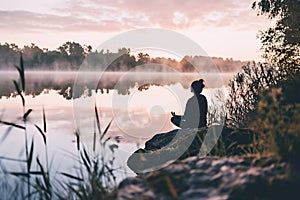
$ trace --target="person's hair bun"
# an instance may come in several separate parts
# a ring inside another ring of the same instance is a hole
[[[199,81],[202,86],[203,89],[205,87],[204,80],[203,79],[199,79]]]

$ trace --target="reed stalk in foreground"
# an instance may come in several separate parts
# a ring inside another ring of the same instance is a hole
[[[2,138],[1,142],[7,137],[10,132],[12,128],[16,128],[20,129],[24,131],[25,160],[5,157],[0,157],[0,159],[14,161],[21,163],[26,163],[26,172],[9,171],[5,173],[19,177],[21,181],[26,180],[27,190],[27,194],[24,196],[31,200],[32,195],[37,191],[31,191],[31,186],[33,186],[31,182],[32,176],[42,176],[44,179],[44,183],[50,184],[49,171],[47,144],[46,133],[46,122],[45,111],[43,107],[43,123],[44,127],[43,131],[38,125],[34,125],[41,134],[45,145],[45,149],[47,170],[45,170],[37,156],[36,161],[40,169],[39,171],[34,171],[31,169],[33,164],[34,150],[34,138],[32,138],[29,146],[29,140],[27,130],[27,124],[28,118],[32,111],[32,109],[26,110],[25,91],[25,82],[26,84],[25,76],[24,63],[23,58],[21,53],[20,56],[20,66],[15,66],[18,72],[19,76],[19,80],[18,82],[14,80],[13,82],[17,93],[20,97],[22,102],[22,108],[23,112],[22,117],[23,125],[21,125],[11,122],[4,121],[0,119],[0,123],[9,126],[8,130],[6,132]],[[51,197],[51,192],[49,192],[50,198],[46,198],[48,199],[52,198]],[[21,191],[24,188],[20,188]],[[50,190],[52,188],[49,186]],[[38,180],[38,178],[35,179]]]
[[[69,179],[69,181],[63,187],[72,193],[67,194],[67,196],[60,196],[60,198],[77,199],[100,199],[107,198],[111,190],[116,184],[116,178],[114,164],[115,156],[113,155],[115,148],[118,148],[118,145],[114,144],[107,144],[111,139],[110,137],[106,138],[105,137],[111,125],[112,119],[108,124],[103,133],[100,126],[100,119],[97,107],[95,104],[95,116],[93,137],[92,146],[92,151],[89,151],[81,142],[80,132],[78,129],[75,131],[77,148],[79,155],[79,159],[78,159],[80,166],[76,172],[76,174],[66,173],[62,172],[61,174]],[[113,156],[108,160],[105,156],[108,149]],[[97,149],[97,144],[99,145],[98,149],[100,153],[96,151]],[[99,144],[97,141],[99,137]]]
[[[31,109],[26,110],[25,91],[25,78],[23,58],[21,53],[20,60],[20,66],[15,66],[19,74],[19,81],[13,81],[17,94],[21,97],[23,113],[22,116],[23,125],[12,122],[8,122],[0,119],[0,123],[9,127],[5,134],[2,136],[1,141],[4,141],[12,129],[16,128],[24,131],[25,139],[24,145],[25,147],[25,159],[9,158],[1,155],[0,160],[7,160],[26,164],[26,170],[21,172],[17,171],[10,171],[4,170],[8,176],[7,178],[17,177],[22,182],[16,182],[18,186],[12,190],[17,199],[20,197],[29,199],[34,198],[45,199],[49,200],[54,199],[102,199],[108,197],[110,192],[116,185],[116,179],[114,163],[115,159],[114,153],[118,145],[110,142],[112,137],[105,137],[111,125],[112,119],[108,124],[106,128],[102,132],[100,125],[100,119],[97,107],[95,104],[95,115],[93,139],[93,151],[88,151],[86,147],[82,144],[79,129],[75,132],[76,138],[77,150],[79,154],[79,160],[80,166],[76,170],[76,174],[62,172],[61,174],[70,181],[65,182],[61,179],[55,182],[50,177],[50,169],[48,157],[48,150],[46,112],[43,106],[43,124],[42,128],[36,124],[33,124],[42,138],[45,149],[46,168],[42,163],[39,157],[34,155],[35,144],[33,136],[29,142],[27,130],[27,122],[29,117],[33,110]],[[18,183],[26,183],[27,195],[24,189],[23,185]],[[32,170],[34,161],[38,170]],[[112,156],[107,159],[108,152]],[[8,183],[4,188],[8,188]],[[0,161],[0,167],[3,167]],[[119,139],[115,138],[118,143]],[[68,190],[67,194],[63,193]],[[97,143],[99,146],[97,149]],[[8,196],[13,197],[13,195]]]
[[[21,98],[22,102],[23,112],[24,132],[25,140],[25,149],[27,168],[27,190],[30,200],[30,168],[32,163],[32,159],[34,144],[32,139],[30,150],[30,152],[28,152],[28,137],[26,125],[27,119],[32,110],[30,108],[29,110],[25,112],[26,108],[25,103],[25,97],[24,99],[25,91],[25,80],[24,63],[23,58],[21,53],[20,55],[20,66],[15,66],[18,71],[19,75],[19,80],[21,87],[19,85],[15,80],[13,82],[16,90],[18,94]]]

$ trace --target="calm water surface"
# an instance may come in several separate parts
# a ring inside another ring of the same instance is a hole
[[[189,88],[192,81],[202,77],[206,82],[206,89],[202,92],[207,97],[209,105],[222,103],[226,95],[226,86],[233,75],[232,73],[218,74],[186,74],[150,72],[122,73],[110,72],[102,73],[88,72],[79,74],[75,72],[26,72],[26,109],[32,109],[27,126],[30,137],[34,137],[36,150],[35,154],[44,160],[44,148],[42,139],[33,124],[42,125],[42,110],[44,106],[46,113],[48,145],[50,157],[53,161],[51,171],[70,171],[77,163],[70,154],[76,154],[76,139],[73,131],[79,128],[85,146],[91,147],[94,129],[94,106],[97,105],[100,116],[100,123],[103,130],[111,120],[113,120],[107,136],[112,138],[111,142],[116,144],[115,137],[120,138],[119,147],[116,152],[118,165],[122,166],[121,174],[133,174],[126,166],[126,161],[129,155],[139,147],[143,146],[145,141],[158,133],[170,131],[175,128],[170,122],[170,112],[174,111],[179,114],[183,113],[187,101],[192,95]],[[0,72],[0,119],[11,122],[22,124],[22,107],[21,98],[15,95],[12,80],[18,80],[17,72]],[[16,158],[24,157],[24,133],[16,128],[11,129],[7,126],[0,124],[0,156]],[[16,169],[21,166],[11,161],[1,161],[7,169]]]

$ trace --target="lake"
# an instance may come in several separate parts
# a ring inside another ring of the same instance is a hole
[[[169,131],[175,128],[170,122],[171,116],[170,112],[174,111],[178,114],[183,114],[187,100],[192,96],[189,86],[193,80],[204,78],[206,85],[203,94],[207,97],[209,106],[218,105],[222,106],[226,98],[226,87],[234,73],[181,73],[159,72],[51,72],[30,71],[25,73],[26,81],[26,109],[32,109],[27,122],[27,128],[30,138],[34,138],[36,150],[34,154],[44,160],[44,147],[42,138],[34,125],[43,126],[42,110],[45,109],[47,126],[48,149],[52,163],[51,171],[69,171],[73,169],[77,161],[72,157],[77,154],[75,130],[79,130],[83,144],[91,150],[95,121],[95,104],[99,113],[102,132],[112,119],[111,125],[106,136],[111,138],[111,143],[116,143],[119,147],[116,152],[118,165],[122,167],[120,174],[124,176],[133,175],[126,165],[127,157],[138,148],[143,146],[146,140],[150,139],[155,134]],[[0,120],[23,124],[21,116],[23,112],[21,99],[14,91],[13,80],[18,80],[18,74],[14,71],[0,71]],[[24,133],[20,130],[0,124],[0,156],[12,158],[25,158],[24,151]],[[16,170],[23,166],[13,161],[2,160],[2,165],[8,169]]]

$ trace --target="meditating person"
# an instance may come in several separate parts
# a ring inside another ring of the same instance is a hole
[[[175,112],[171,112],[172,115],[171,122],[175,125],[181,128],[199,128],[206,127],[207,125],[207,100],[205,96],[201,94],[202,91],[205,86],[203,82],[205,81],[201,78],[200,80],[194,81],[191,85],[191,90],[194,94],[194,96],[189,99],[186,105],[185,111],[183,116],[177,115],[176,116]]]

